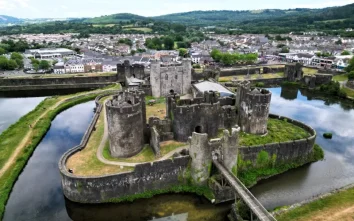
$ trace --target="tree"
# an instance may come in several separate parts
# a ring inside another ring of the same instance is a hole
[[[7,70],[8,59],[4,56],[0,56],[0,69],[5,70]]]
[[[37,73],[39,69],[39,64],[35,63],[31,65],[33,66],[33,68]]]
[[[283,47],[280,53],[289,53],[289,49],[287,47]]]
[[[345,69],[345,71],[349,73],[353,71],[354,71],[354,57],[351,59],[350,60],[348,65]]]
[[[22,59],[14,59],[14,60],[16,63],[18,67],[19,68],[23,68],[24,67],[24,63]]]
[[[351,71],[348,75],[348,80],[352,81],[353,79],[354,81],[354,71]]]
[[[180,57],[184,57],[188,52],[188,50],[184,48],[180,48],[178,49],[179,51],[179,55]]]
[[[136,53],[136,51],[135,50],[131,50],[131,54],[133,57]]]
[[[340,38],[339,40],[335,42],[335,44],[340,45],[342,44],[342,40]]]
[[[6,50],[4,48],[0,48],[0,55],[6,54]]]
[[[225,55],[224,53],[221,59],[221,62],[225,65],[231,65],[235,63],[233,57],[233,55],[229,53],[225,53]]]
[[[11,59],[15,60],[19,59],[17,60],[23,60],[23,57],[20,53],[14,52],[11,54]]]
[[[50,66],[49,62],[45,60],[41,60],[39,64],[39,68],[44,70],[48,70],[50,67]]]
[[[165,37],[163,43],[164,41],[164,48],[167,50],[172,50],[174,47],[174,40],[170,37]]]
[[[343,55],[350,55],[350,52],[346,50],[345,50],[340,54]]]
[[[18,68],[18,66],[15,60],[10,60],[12,59],[8,60],[7,65],[7,69],[10,70],[16,70],[14,69]]]
[[[81,52],[81,49],[79,48],[74,48],[74,51],[78,54],[82,53]]]

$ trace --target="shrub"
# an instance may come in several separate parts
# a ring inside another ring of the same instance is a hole
[[[327,139],[332,139],[332,135],[333,137],[332,133],[325,133],[324,132],[323,137]]]
[[[195,64],[194,63],[193,68],[198,69],[202,68],[201,67],[200,64]]]
[[[264,87],[266,85],[262,82],[259,82],[254,85],[257,87]]]
[[[354,71],[351,71],[348,75],[348,80],[354,80]]]

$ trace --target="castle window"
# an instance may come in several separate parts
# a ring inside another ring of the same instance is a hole
[[[166,73],[165,77],[165,80],[168,80],[168,75]]]
[[[178,75],[175,75],[175,79],[177,80],[178,79]]]
[[[201,126],[197,126],[196,128],[195,126],[195,132],[198,133],[202,133],[202,127]]]

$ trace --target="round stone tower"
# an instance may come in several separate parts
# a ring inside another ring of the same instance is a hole
[[[146,127],[146,114],[144,93],[139,91],[124,91],[115,96],[106,103],[106,108],[110,146],[110,152],[112,157],[125,158],[133,156],[140,152],[144,146],[144,130]]]
[[[246,82],[239,85],[237,92],[237,99],[236,104],[237,102],[238,120],[238,124],[241,128],[242,131],[248,133],[252,134],[263,135],[267,133],[267,127],[271,97],[272,93],[269,90],[257,88],[250,89],[250,84]]]

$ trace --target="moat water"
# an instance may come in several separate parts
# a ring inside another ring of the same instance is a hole
[[[187,194],[172,194],[157,196],[151,199],[138,200],[133,203],[115,204],[86,205],[71,202],[65,199],[62,193],[60,177],[57,164],[60,157],[66,151],[79,143],[93,115],[94,102],[88,102],[69,109],[56,117],[50,129],[34,153],[15,185],[7,205],[4,218],[5,221],[20,220],[149,220],[173,215],[176,220],[225,220],[231,204],[213,205],[201,197]],[[353,134],[354,108],[344,103],[338,103],[316,99],[308,100],[313,96],[304,94],[296,89],[286,88],[274,88],[270,112],[300,120],[314,127],[318,133],[317,142],[324,148],[326,156],[324,161],[311,164],[288,172],[260,183],[251,190],[260,201],[268,208],[292,204],[349,184],[354,183],[354,138]],[[324,132],[333,132],[333,140],[326,140],[321,137]],[[6,113],[5,108],[0,108],[0,116]],[[6,97],[3,102],[11,102]]]

